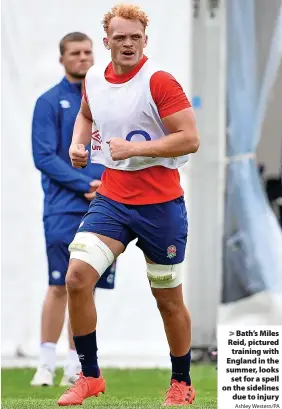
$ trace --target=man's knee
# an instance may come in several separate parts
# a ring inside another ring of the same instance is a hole
[[[99,274],[90,266],[86,263],[82,261],[78,260],[71,260],[66,277],[66,286],[68,293],[70,293],[84,290],[88,288],[93,288],[96,282],[99,278]]]
[[[184,306],[183,300],[180,290],[179,292],[179,288],[175,289],[158,289],[152,288],[152,292],[156,300],[158,308],[161,313],[161,314],[170,315],[172,316],[182,310]],[[177,289],[178,290],[179,296],[178,295],[177,297],[175,293]]]

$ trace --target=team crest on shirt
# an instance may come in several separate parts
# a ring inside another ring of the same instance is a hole
[[[60,103],[61,107],[64,109],[70,108],[71,106],[70,102],[67,100],[61,100]]]
[[[176,250],[177,252],[176,246],[172,245],[170,245],[167,249],[167,257],[171,259],[175,257],[176,255]]]
[[[108,275],[107,280],[106,280],[108,284],[113,284],[114,280],[114,274],[112,273]]]

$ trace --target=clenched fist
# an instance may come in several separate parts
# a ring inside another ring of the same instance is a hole
[[[121,138],[111,138],[107,143],[109,144],[110,152],[111,156],[114,161],[117,160],[124,160],[134,156],[134,143],[125,140]]]
[[[95,197],[96,195],[96,191],[98,188],[102,183],[100,180],[94,180],[90,182],[90,188],[89,192],[84,194],[84,197],[91,202]]]
[[[70,148],[69,149],[69,154],[72,164],[73,168],[84,168],[86,165],[87,167],[89,151],[85,150],[85,146],[82,144],[71,144]]]

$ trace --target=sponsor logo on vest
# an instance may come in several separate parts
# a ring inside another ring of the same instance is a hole
[[[93,132],[91,138],[97,142],[100,143],[102,143],[102,141],[101,137],[99,133],[99,130],[97,130]]]
[[[93,132],[91,137],[93,141],[94,141],[99,144],[97,145],[92,145],[92,150],[101,151],[101,146],[100,146],[102,142],[101,135],[100,137],[99,130],[97,130]]]
[[[132,141],[131,140],[134,135],[141,135],[147,140],[145,141],[150,141],[151,139],[150,135],[145,131],[139,130],[133,130],[135,131],[131,131],[126,137],[126,140],[128,141]]]

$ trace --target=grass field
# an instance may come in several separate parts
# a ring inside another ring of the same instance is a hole
[[[100,395],[99,398],[90,398],[85,401],[83,405],[84,408],[135,408],[133,409],[161,408],[164,395],[168,385],[169,375],[169,371],[165,370],[127,370],[105,369],[103,374],[107,382],[107,390],[105,395]],[[41,409],[58,408],[56,401],[65,389],[58,386],[41,388],[35,388],[28,385],[35,371],[31,369],[2,369],[2,408],[7,409]],[[216,388],[216,371],[214,366],[206,365],[197,365],[192,368],[192,378],[197,394],[196,400],[190,409],[217,409]],[[58,383],[62,374],[62,370],[57,370],[56,383]]]

